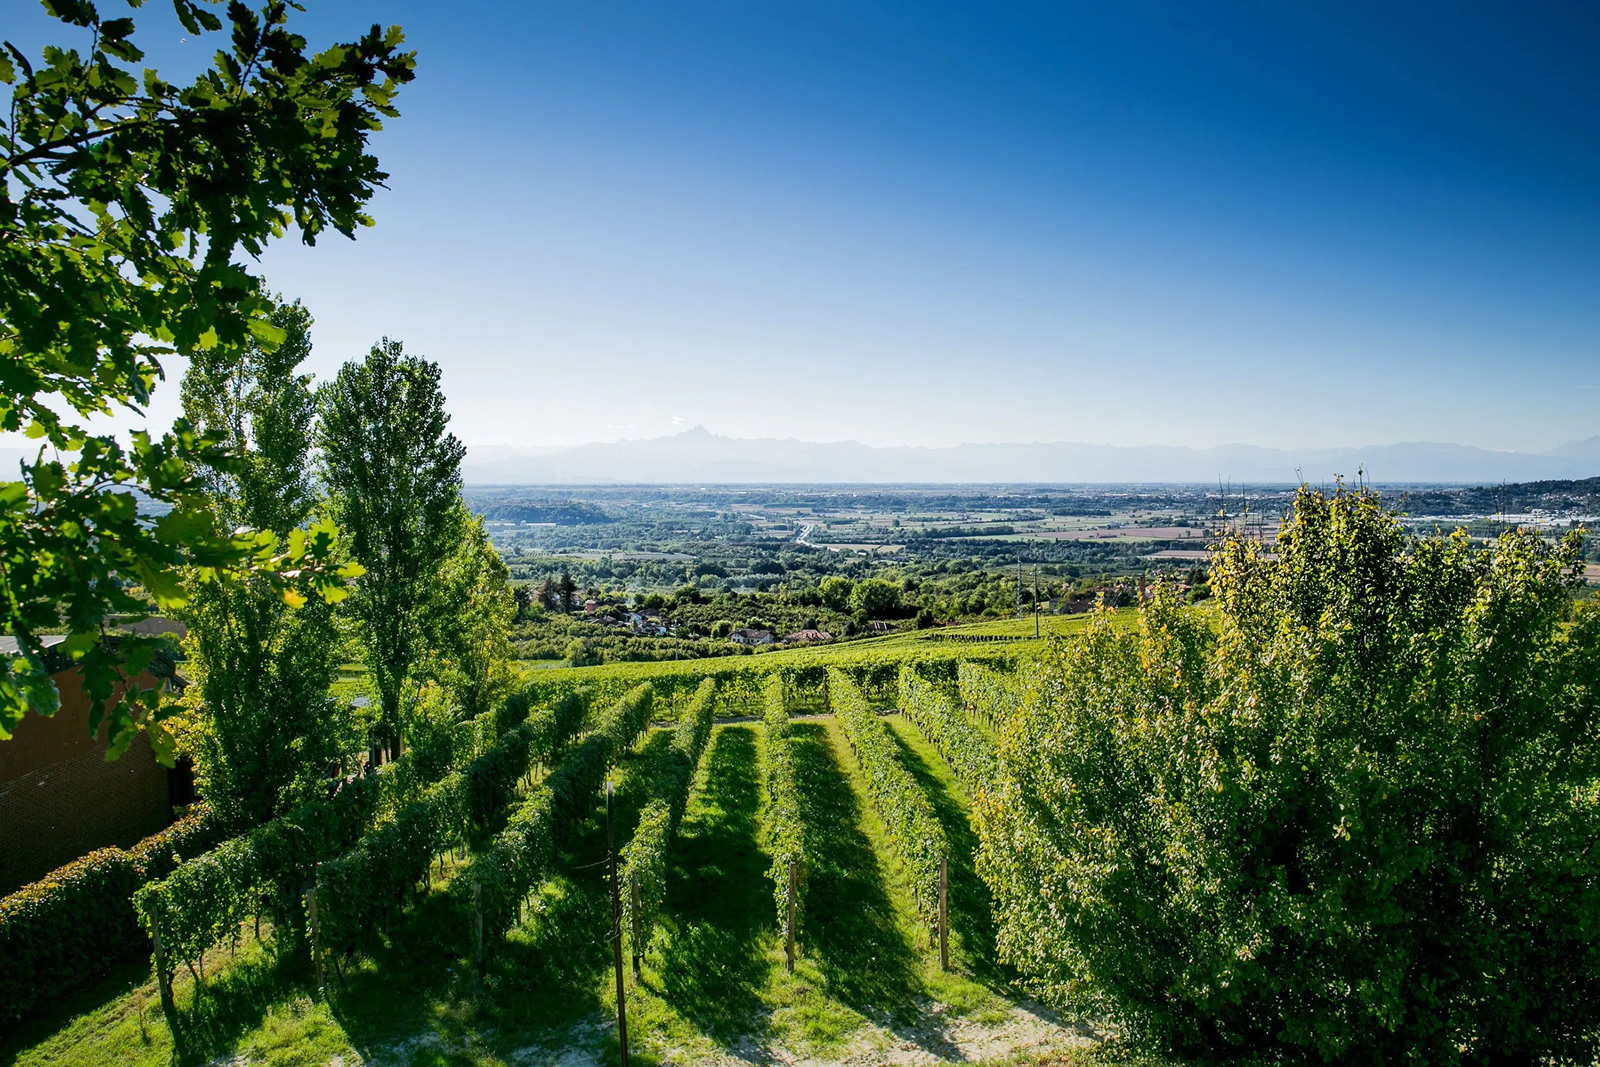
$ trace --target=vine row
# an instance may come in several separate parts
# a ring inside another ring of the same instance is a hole
[[[902,667],[899,680],[900,709],[930,741],[972,795],[977,796],[989,788],[996,774],[997,758],[993,742],[975,726],[943,689],[927,680],[916,668],[909,665]]]
[[[419,746],[373,773],[344,782],[332,797],[314,800],[183,863],[163,879],[146,883],[135,892],[132,900],[141,925],[157,939],[168,961],[186,961],[198,979],[203,973],[202,955],[211,947],[236,937],[242,923],[267,917],[278,934],[296,938],[302,929],[300,893],[319,863],[339,856],[384,818],[404,806],[428,785],[429,779],[475,751],[494,731],[491,722],[469,721],[432,736],[418,738]]]
[[[477,856],[468,875],[456,879],[453,890],[470,893],[475,885],[485,932],[500,935],[514,923],[519,905],[545,876],[556,848],[568,841],[587,815],[610,767],[630,749],[649,722],[655,697],[648,683],[631,689],[606,712],[594,729],[522,803],[486,851]]]
[[[947,841],[931,804],[909,771],[905,768],[886,724],[871,710],[861,688],[844,671],[830,671],[829,685],[834,711],[865,775],[868,794],[889,830],[891,844],[906,867],[919,913],[932,931],[937,922],[940,859],[947,854]]]
[[[535,764],[549,759],[582,724],[586,709],[582,692],[565,694],[552,705],[525,713],[525,720],[462,770],[445,777],[397,812],[395,817],[365,836],[346,855],[318,866],[315,873],[318,913],[318,935],[323,947],[339,954],[352,952],[369,939],[375,929],[373,916],[404,905],[426,879],[431,862],[450,848],[463,845],[471,828],[483,826],[514,797],[517,785]],[[508,702],[510,715],[527,704],[520,698]]]
[[[622,901],[626,924],[641,935],[633,947],[635,956],[642,955],[665,897],[666,850],[685,809],[700,759],[711,733],[718,686],[715,677],[703,680],[678,724],[651,787],[651,796],[643,808],[634,835],[620,853],[620,876],[629,889]]]
[[[764,847],[773,860],[768,875],[773,880],[778,926],[783,931],[788,919],[791,892],[790,863],[796,864],[800,875],[795,884],[794,912],[797,927],[803,913],[806,867],[804,845],[804,829],[801,812],[795,759],[783,678],[771,677],[767,683],[764,716],[763,776],[767,797],[764,826]]]
[[[1001,672],[986,665],[970,661],[962,661],[958,667],[958,684],[962,701],[968,713],[997,731],[1010,719],[1017,707],[1020,686],[1016,675]]]

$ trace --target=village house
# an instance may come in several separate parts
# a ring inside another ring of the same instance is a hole
[[[732,631],[727,639],[732,643],[748,646],[760,646],[774,643],[775,637],[771,631],[743,628]]]

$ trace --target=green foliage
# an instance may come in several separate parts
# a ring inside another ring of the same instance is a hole
[[[963,660],[958,667],[958,689],[967,713],[995,730],[1000,730],[1016,710],[1020,692],[1020,681],[1016,674],[1000,671],[980,663]]]
[[[318,393],[320,418],[317,440],[331,514],[349,534],[351,555],[367,570],[349,606],[361,627],[363,647],[380,702],[380,738],[398,748],[403,692],[416,677],[418,656],[426,646],[431,614],[448,609],[435,598],[442,566],[461,542],[460,465],[465,448],[449,431],[437,364],[404,353],[401,343],[384,339],[360,362],[348,362]]]
[[[766,794],[763,830],[763,848],[773,858],[768,873],[773,882],[778,928],[783,930],[787,922],[791,889],[789,867],[791,863],[798,865],[799,875],[794,903],[796,927],[802,921],[805,884],[806,860],[804,845],[805,835],[788,710],[786,706],[784,679],[772,674],[765,684],[766,707],[763,714],[764,740],[762,751],[762,773]]]
[[[869,692],[874,702],[888,706],[898,697],[898,672],[903,663],[914,661],[936,670],[936,664],[976,659],[1010,670],[1018,653],[1005,645],[979,646],[924,643],[883,646],[875,642],[859,645],[816,646],[760,655],[680,661],[622,663],[576,669],[537,670],[528,684],[545,698],[583,686],[593,687],[596,703],[611,701],[643,681],[653,685],[659,696],[679,698],[694,691],[704,677],[718,677],[720,713],[761,715],[764,709],[764,687],[767,676],[776,673],[789,679],[790,701],[825,710],[828,670],[833,668],[845,671]]]
[[[211,847],[220,837],[218,824],[204,806],[128,849],[108,848],[93,852],[0,900],[0,1010],[0,1023],[13,1021],[105,974],[113,964],[148,953],[149,941],[139,924],[132,898],[142,883],[166,876],[186,855],[194,856]]]
[[[504,562],[489,541],[482,521],[460,506],[451,524],[460,531],[460,540],[444,560],[430,592],[430,606],[423,620],[430,652],[419,671],[451,692],[461,717],[471,719],[501,705],[512,684],[509,626],[516,610]]]
[[[863,614],[869,619],[885,619],[898,616],[901,606],[900,597],[901,591],[898,586],[884,579],[873,578],[857,583],[850,593],[849,603],[852,610]]]
[[[995,776],[996,758],[994,743],[971,723],[945,690],[929,682],[916,667],[908,665],[901,668],[899,683],[900,693],[900,709],[931,742],[970,794],[975,797],[990,788]]]
[[[919,914],[932,930],[937,922],[939,863],[949,850],[944,833],[929,800],[899,758],[898,750],[884,723],[872,711],[860,687],[846,674],[836,669],[829,672],[829,688],[836,716],[864,773],[868,794],[887,827],[894,847],[905,867]]]
[[[527,772],[530,748],[528,727],[518,727],[476,762],[436,783],[396,812],[394,818],[362,837],[347,853],[315,868],[320,936],[323,947],[348,953],[370,938],[375,929],[375,915],[401,905],[416,892],[436,855],[463,843],[469,828],[512,796],[517,779]]]
[[[670,746],[656,771],[649,798],[641,812],[633,838],[621,849],[619,873],[624,885],[631,887],[622,899],[626,928],[643,930],[644,943],[648,943],[658,913],[666,897],[666,849],[687,804],[696,771],[712,727],[717,681],[709,678],[702,681],[694,699],[676,727]],[[644,944],[634,945],[634,954],[643,954]],[[634,914],[634,891],[639,904],[638,915]]]
[[[845,577],[832,576],[825,578],[818,584],[817,591],[823,604],[832,610],[842,612],[850,610],[850,599],[854,584]]]
[[[266,576],[248,576],[224,582],[192,575],[182,616],[189,629],[186,642],[183,745],[194,758],[197,784],[221,823],[235,830],[259,824],[307,800],[323,788],[330,767],[339,767],[360,743],[345,706],[327,693],[340,657],[332,607],[321,599],[292,610]],[[194,354],[183,382],[184,412],[198,429],[221,436],[230,457],[223,467],[202,467],[212,520],[219,529],[254,528],[285,537],[311,519],[314,495],[308,462],[315,408],[309,376],[295,373],[310,351],[310,314],[296,304],[276,307],[268,320],[284,339],[272,350],[256,342]]]
[[[10,104],[0,114],[0,432],[25,431],[42,445],[18,481],[0,481],[0,569],[6,575],[0,629],[16,636],[24,653],[0,663],[0,741],[31,707],[50,715],[60,700],[41,658],[39,635],[65,625],[71,635],[62,650],[82,667],[97,730],[105,703],[114,755],[124,750],[138,728],[148,728],[158,753],[171,755],[157,694],[133,683],[156,649],[152,640],[126,638],[113,650],[99,640],[106,618],[181,604],[181,566],[274,574],[291,596],[341,593],[331,528],[291,542],[212,528],[194,461],[220,465],[220,443],[182,420],[158,439],[138,430],[125,447],[112,432],[90,433],[88,419],[147,408],[165,357],[278,340],[269,300],[247,265],[292,226],[308,244],[330,228],[347,236],[369,221],[364,206],[386,176],[365,148],[415,66],[397,26],[309,55],[305,40],[287,29],[287,4],[269,0],[259,13],[242,2],[228,6],[229,38],[209,69],[185,87],[141,66],[131,18],[102,20],[89,3],[50,3],[46,9],[67,26],[82,28],[87,51],[48,46],[37,65],[13,47],[0,61],[0,81],[12,87]],[[222,19],[192,0],[175,0],[180,19],[195,38],[222,29]],[[171,509],[155,522],[141,515],[135,489]]]
[[[233,936],[241,923],[258,916],[269,916],[277,930],[295,941],[301,928],[300,889],[313,875],[317,864],[337,858],[382,818],[402,807],[429,784],[418,772],[420,767],[434,768],[444,762],[436,751],[414,761],[411,753],[367,776],[344,782],[332,797],[316,799],[180,865],[167,878],[144,885],[134,897],[141,924],[148,930],[159,933],[170,962],[195,959],[212,946]],[[470,752],[483,736],[483,728],[470,723],[457,726],[451,737],[438,743],[453,753]]]
[[[445,850],[463,844],[471,828],[482,826],[514,799],[517,785],[537,760],[545,759],[563,744],[582,723],[585,706],[580,694],[563,697],[555,706],[536,709],[458,772],[449,775],[397,811],[393,819],[364,836],[346,855],[317,867],[319,934],[324,948],[347,953],[368,942],[375,928],[374,915],[403,905],[426,879],[430,863]],[[515,703],[526,709],[525,697]]]
[[[1000,951],[1051,998],[1108,1013],[1129,1031],[1189,1057],[1211,1060],[1467,1063],[1594,1062],[1600,1030],[1600,774],[1600,605],[1571,606],[1579,549],[1577,534],[1551,549],[1534,535],[1509,531],[1487,548],[1464,535],[1410,541],[1370,494],[1340,491],[1330,497],[1302,489],[1270,559],[1254,544],[1230,539],[1214,551],[1210,573],[1218,613],[1182,607],[1167,586],[1144,609],[1138,632],[1117,630],[1103,613],[1081,637],[1059,647],[1002,733],[998,787],[978,804],[982,873],[996,894]]]
[[[454,882],[459,893],[476,884],[486,932],[503,932],[514,922],[518,905],[546,875],[554,850],[567,840],[588,815],[609,768],[632,746],[648,723],[655,702],[649,685],[639,685],[619,699],[601,718],[593,730],[511,816],[505,829],[496,836],[490,847],[476,859],[469,874]]]

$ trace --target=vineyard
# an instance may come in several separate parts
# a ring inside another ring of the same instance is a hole
[[[612,953],[624,960],[630,1051],[648,1062],[698,1062],[747,1045],[846,1059],[893,1048],[935,1059],[1083,1042],[1018,996],[997,959],[986,891],[976,877],[969,806],[991,772],[995,726],[1013,703],[1028,648],[899,641],[744,658],[536,671],[498,711],[414,742],[401,758],[300,809],[154,871],[132,894],[132,908],[151,955],[77,991],[64,1013],[20,1020],[4,1049],[11,1062],[98,1062],[127,1041],[136,1061],[202,1060],[229,1053],[271,1062],[295,1047],[294,1063],[342,1056],[419,1063],[418,1042],[449,1062],[497,1062],[576,1050],[593,1063],[619,1059]],[[606,858],[614,855],[618,904],[613,923]]]

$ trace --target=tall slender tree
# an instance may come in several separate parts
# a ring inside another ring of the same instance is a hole
[[[264,575],[211,581],[192,572],[183,617],[190,629],[185,642],[190,687],[185,691],[187,747],[195,758],[198,786],[219,816],[237,828],[262,821],[308,797],[351,747],[349,720],[327,693],[337,665],[337,640],[331,604],[315,598],[294,611]],[[316,410],[310,376],[297,371],[311,351],[309,312],[297,303],[277,307],[268,320],[285,338],[274,350],[256,344],[199,353],[192,359],[181,388],[186,416],[198,429],[221,437],[233,459],[222,466],[203,466],[196,474],[207,485],[215,523],[222,531],[242,526],[271,532],[285,540],[311,520],[316,497],[309,464]]]
[[[438,364],[404,353],[402,343],[385,338],[361,362],[350,361],[318,392],[320,465],[333,517],[347,533],[353,558],[367,570],[350,602],[361,628],[366,657],[380,701],[379,740],[395,748],[401,740],[401,708],[405,688],[416,676],[416,658],[425,646],[424,620],[440,568],[461,537],[460,466],[465,447],[449,430]]]

